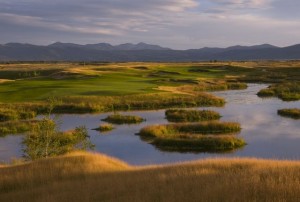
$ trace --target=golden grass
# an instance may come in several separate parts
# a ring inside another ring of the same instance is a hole
[[[300,162],[250,159],[212,159],[179,164],[161,166],[133,167],[115,159],[102,155],[82,153],[74,153],[70,155],[42,160],[26,164],[14,166],[0,167],[0,201],[99,201],[120,201],[124,202],[145,201],[168,201],[173,202],[180,201],[298,201],[300,197]]]
[[[4,79],[0,79],[0,84],[8,82],[12,82],[16,80]]]

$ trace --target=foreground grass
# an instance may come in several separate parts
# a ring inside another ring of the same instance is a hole
[[[77,201],[119,201],[126,202],[143,201],[147,202],[158,201],[176,202],[188,201],[298,201],[300,194],[300,163],[291,161],[281,161],[250,159],[219,159],[196,161],[188,163],[160,166],[134,167],[118,160],[106,156],[83,153],[75,153],[70,155],[42,160],[30,163],[14,166],[4,166],[0,168],[0,201]]]
[[[294,108],[292,109],[282,109],[278,110],[278,114],[282,116],[288,117],[296,119],[300,119],[300,109]]]

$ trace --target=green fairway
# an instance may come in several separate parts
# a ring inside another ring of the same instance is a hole
[[[41,101],[50,96],[60,97],[71,96],[111,96],[152,93],[162,91],[161,86],[172,86],[193,85],[198,84],[204,81],[215,80],[241,81],[252,82],[281,82],[287,80],[297,80],[300,76],[300,62],[294,62],[220,62],[216,63],[205,62],[201,63],[115,63],[93,64],[67,63],[54,63],[46,64],[42,63],[26,64],[0,64],[0,102],[6,103],[11,102],[24,102]]]

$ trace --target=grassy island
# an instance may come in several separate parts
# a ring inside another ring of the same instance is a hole
[[[111,124],[101,124],[98,128],[92,129],[95,130],[102,132],[106,132],[110,131],[114,129],[114,126]]]
[[[146,120],[142,118],[143,117],[129,115],[113,114],[108,116],[104,119],[101,120],[103,121],[116,124],[135,124],[140,123]]]
[[[282,116],[288,117],[296,119],[300,119],[300,109],[296,108],[292,108],[294,109],[282,109],[278,110],[278,114]]]
[[[277,97],[284,101],[295,101],[300,100],[300,82],[287,82],[289,83],[274,84],[270,86],[266,89],[262,89],[257,95],[260,97]]]
[[[168,121],[175,122],[193,122],[204,121],[217,120],[221,117],[219,113],[214,111],[208,110],[193,110],[175,109],[168,109],[170,110],[166,110],[165,114]]]
[[[199,123],[183,123],[179,124],[157,125],[149,126],[142,128],[139,134],[143,140],[146,140],[160,149],[164,150],[179,151],[226,151],[231,150],[242,147],[246,144],[244,140],[238,138],[233,134],[240,132],[241,128],[238,123],[230,122],[201,122]]]

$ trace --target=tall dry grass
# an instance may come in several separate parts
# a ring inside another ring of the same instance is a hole
[[[106,156],[82,153],[75,154],[42,160],[22,165],[0,167],[0,201],[99,201],[150,201],[168,201],[173,202],[180,201],[300,201],[300,162],[250,159],[212,159],[172,165],[141,167],[132,167],[120,161]]]

